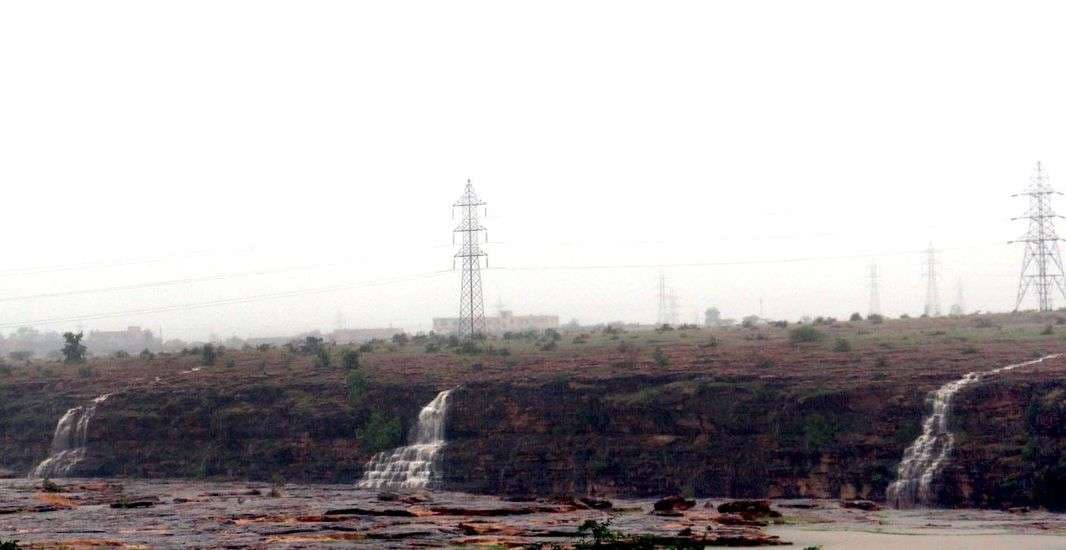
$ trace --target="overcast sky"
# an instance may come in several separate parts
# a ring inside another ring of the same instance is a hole
[[[0,178],[5,236],[0,277],[0,332],[35,322],[40,329],[116,329],[137,323],[179,338],[276,335],[345,325],[429,330],[431,317],[456,314],[460,274],[451,271],[451,207],[469,177],[488,205],[490,267],[484,274],[485,305],[592,321],[655,321],[657,267],[663,263],[686,322],[715,305],[731,318],[758,312],[761,297],[766,317],[844,316],[868,308],[867,265],[879,262],[883,312],[920,314],[925,296],[921,252],[931,241],[942,250],[940,292],[945,312],[963,281],[967,309],[1011,310],[1023,251],[1005,243],[1023,232],[1024,200],[1009,197],[1025,185],[1037,160],[1044,161],[1053,184],[1066,190],[1066,7],[1056,2],[351,2],[256,2],[5,2],[0,5]]]

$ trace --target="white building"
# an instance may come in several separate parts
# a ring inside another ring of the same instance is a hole
[[[560,325],[558,315],[537,315],[515,316],[511,311],[501,310],[498,317],[485,316],[485,333],[499,335],[509,332],[540,331],[551,329],[558,329]],[[433,331],[439,334],[455,334],[459,332],[459,318],[433,318]]]

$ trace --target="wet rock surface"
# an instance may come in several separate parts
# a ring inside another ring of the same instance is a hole
[[[536,499],[514,502],[492,497],[437,491],[383,494],[346,485],[285,485],[271,497],[272,487],[261,483],[168,480],[142,481],[58,480],[59,492],[44,493],[32,479],[0,480],[0,540],[18,539],[22,548],[313,548],[326,546],[396,548],[490,545],[501,547],[570,547],[593,541],[589,525],[604,528],[618,547],[773,546],[794,542],[801,546],[829,531],[857,533],[893,531],[912,541],[924,535],[951,536],[973,532],[1022,536],[1035,544],[1026,548],[1066,546],[1066,516],[1035,510],[1022,514],[990,510],[866,510],[846,507],[836,500],[704,501],[668,516],[654,515],[655,499],[613,499],[609,511],[592,508],[581,498]],[[779,519],[764,513],[754,520],[741,515],[765,512],[764,502],[771,511],[784,511]],[[111,507],[120,502],[152,502],[149,507]],[[719,506],[736,512],[718,513]]]
[[[339,543],[392,548],[500,545],[507,547],[530,547],[541,543],[570,547],[593,536],[582,525],[609,524],[611,534],[619,544],[757,546],[786,544],[757,525],[715,521],[719,515],[680,497],[669,499],[670,517],[653,515],[655,500],[608,500],[590,497],[539,499],[515,503],[494,497],[445,492],[380,493],[343,485],[287,485],[271,497],[271,487],[260,483],[220,483],[175,480],[141,481],[58,480],[59,492],[44,493],[33,479],[0,480],[0,533],[28,548],[150,547],[155,548],[208,547],[212,548],[309,547]]]

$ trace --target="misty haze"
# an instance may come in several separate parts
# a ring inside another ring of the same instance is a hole
[[[268,548],[347,547],[683,548],[792,545],[797,548],[1066,548],[1066,278],[1058,236],[1066,186],[1066,9],[1055,2],[539,2],[41,2],[0,4],[0,163],[6,236],[0,268],[0,548]]]

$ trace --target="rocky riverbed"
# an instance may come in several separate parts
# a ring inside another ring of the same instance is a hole
[[[938,543],[937,548],[966,547],[967,536],[977,535],[1030,547],[1066,546],[1066,516],[1030,511],[884,511],[872,503],[805,500],[759,501],[691,500],[680,498],[659,500],[599,499],[506,499],[447,492],[385,493],[358,489],[350,485],[307,485],[171,480],[144,481],[92,479],[63,479],[50,488],[38,480],[0,479],[0,541],[18,540],[21,548],[297,548],[352,544],[394,548],[493,545],[512,547],[570,547],[595,540],[597,526],[600,536],[625,541],[658,544],[748,546],[819,543],[826,548],[845,547],[864,536],[906,537],[919,546],[924,537],[948,537]]]

